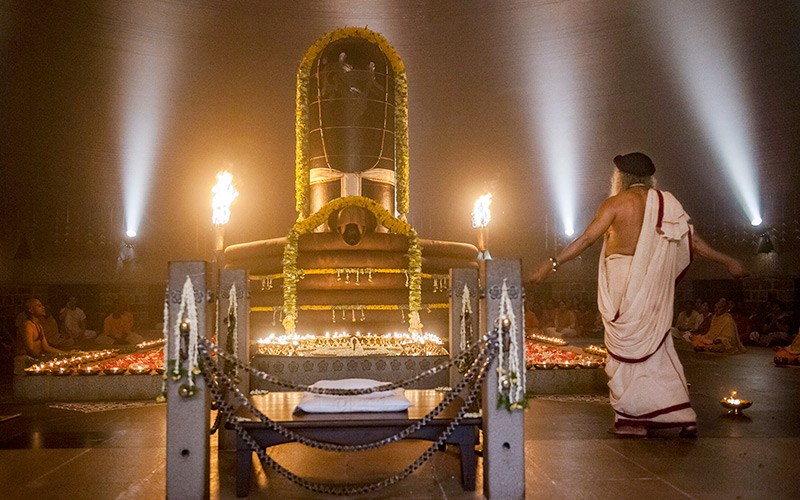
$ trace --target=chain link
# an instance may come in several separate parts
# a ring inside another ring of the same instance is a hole
[[[223,405],[229,406],[224,394],[225,388],[232,394],[239,404],[249,409],[263,424],[291,441],[296,441],[307,446],[328,451],[350,452],[374,449],[384,446],[389,443],[405,438],[429,423],[435,418],[471,383],[475,383],[474,379],[487,359],[490,363],[493,358],[492,350],[488,347],[481,350],[473,362],[467,374],[452,391],[447,394],[437,406],[422,418],[397,434],[375,442],[356,445],[341,445],[323,442],[308,438],[298,434],[292,430],[272,420],[251,404],[249,400],[227,376],[219,371],[211,360],[208,351],[204,348],[199,349],[205,365],[209,367],[209,373],[205,378],[209,383],[209,387],[212,391],[219,390],[222,394]],[[218,386],[220,379],[225,387]],[[217,388],[211,387],[211,383],[215,384]]]
[[[225,413],[227,420],[231,422],[238,436],[247,443],[257,455],[261,461],[289,480],[298,485],[315,492],[340,496],[362,494],[378,490],[393,484],[405,478],[421,467],[446,441],[455,429],[461,422],[480,391],[481,384],[496,353],[497,345],[495,341],[490,341],[479,357],[482,361],[480,368],[464,402],[457,415],[448,425],[436,441],[411,464],[402,471],[392,476],[377,482],[354,487],[341,487],[310,481],[293,473],[281,465],[266,453],[266,449],[260,446],[257,442],[239,423],[233,416],[233,409],[226,402],[219,385],[216,381],[209,382],[209,387],[215,400],[220,404],[220,411]],[[210,357],[204,347],[202,351],[204,357]],[[392,437],[395,441],[399,434]],[[211,362],[205,366],[214,366]],[[204,377],[208,380],[212,377]]]

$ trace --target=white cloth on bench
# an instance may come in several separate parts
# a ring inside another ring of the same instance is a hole
[[[367,394],[348,396],[316,394],[305,392],[297,408],[310,413],[340,413],[363,412],[392,412],[403,411],[410,407],[411,403],[405,396],[403,387],[388,391],[383,391]],[[369,379],[351,378],[353,379],[329,380],[321,380],[315,383],[310,387],[330,389],[360,389],[376,387],[380,385],[388,385],[388,383]]]

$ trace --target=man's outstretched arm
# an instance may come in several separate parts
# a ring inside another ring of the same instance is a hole
[[[739,261],[728,255],[714,249],[700,237],[697,233],[692,233],[692,248],[694,253],[713,262],[717,263],[727,268],[728,272],[735,278],[742,278],[746,277],[750,274],[744,266]]]
[[[603,202],[599,208],[596,216],[583,233],[560,252],[554,259],[560,264],[564,263],[577,257],[596,242],[608,229],[614,221],[615,213],[613,206],[613,199],[610,198]],[[539,265],[531,274],[531,281],[537,283],[544,281],[553,269],[551,260],[547,260]]]

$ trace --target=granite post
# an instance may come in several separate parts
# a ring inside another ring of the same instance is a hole
[[[498,385],[497,358],[490,366],[482,387],[483,451],[483,473],[484,495],[488,500],[520,500],[525,498],[524,411],[520,409],[509,411],[502,407],[498,408]],[[522,326],[523,312],[523,289],[521,285],[521,266],[519,260],[496,259],[481,261],[481,281],[484,288],[484,296],[481,302],[480,321],[482,334],[490,332],[498,322],[503,283],[505,281],[516,318],[519,345],[523,347],[518,351],[519,365],[524,370],[525,365],[524,332]]]
[[[210,448],[209,442],[210,412],[210,397],[202,374],[195,375],[195,393],[188,397],[181,396],[181,386],[188,384],[186,375],[175,381],[167,371],[166,497],[171,500],[193,500],[209,498]],[[169,263],[169,285],[168,289],[169,311],[169,341],[175,335],[181,335],[176,325],[180,312],[182,290],[188,276],[191,280],[195,291],[193,299],[197,309],[199,336],[208,338],[213,322],[213,308],[208,299],[209,263],[202,261],[183,261]],[[182,353],[178,361],[188,370],[187,361]],[[183,351],[188,345],[188,335],[183,335]],[[169,367],[165,359],[165,371]]]

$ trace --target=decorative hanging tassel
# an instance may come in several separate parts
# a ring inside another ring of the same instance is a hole
[[[472,314],[471,307],[471,298],[468,286],[465,283],[461,298],[462,304],[460,319],[460,333],[459,342],[460,352],[465,351],[469,346],[469,341],[467,337],[467,323],[470,319]]]
[[[235,283],[233,283],[229,293],[229,300],[228,315],[229,321],[233,321],[233,326],[232,330],[229,323],[229,333],[233,342],[233,355],[235,359],[238,359],[238,302],[236,294],[236,288]]]

